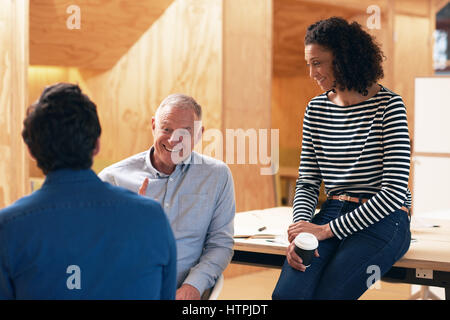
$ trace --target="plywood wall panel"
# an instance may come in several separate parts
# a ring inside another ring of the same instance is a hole
[[[32,0],[30,8],[30,63],[36,65],[47,65],[70,66],[85,68],[101,69],[105,70],[111,68],[118,60],[161,15],[174,0],[98,0],[94,1],[88,0]],[[69,28],[66,22],[75,22],[74,17],[79,21],[79,28]],[[71,10],[70,6],[75,6],[77,11]]]
[[[272,0],[230,0],[223,2],[223,114],[223,129],[262,129],[271,130],[271,92],[272,70]],[[251,164],[230,164],[236,187],[236,201],[237,211],[241,211],[271,207],[275,205],[273,176],[260,174],[261,165]]]
[[[376,5],[380,7],[384,8],[388,2],[393,0],[296,0],[302,2],[321,6],[326,8],[332,6],[339,6],[345,9],[363,11],[367,9],[371,5]],[[416,0],[421,1],[423,0]]]
[[[0,3],[0,208],[8,205],[28,193],[29,189],[27,156],[25,146],[21,138],[22,124],[25,114],[27,87],[28,49],[28,1],[21,1],[5,0]]]
[[[302,76],[307,74],[304,58],[304,39],[308,26],[317,21],[328,18],[332,16],[339,16],[349,20],[353,16],[360,14],[365,14],[367,8],[360,5],[356,7],[352,5],[348,6],[339,6],[341,2],[335,1],[326,5],[308,1],[284,0],[286,1],[274,1],[274,21],[273,60],[274,76]],[[346,2],[342,1],[342,5]]]
[[[429,15],[429,6],[432,0],[425,1],[423,0],[395,0],[394,2],[394,6],[396,13],[401,14],[420,16],[424,17],[428,17]]]
[[[411,138],[413,138],[414,128],[414,81],[416,77],[424,77],[433,75],[431,45],[429,30],[429,19],[421,17],[402,15],[395,15],[395,52],[394,59],[395,73],[394,78],[395,80],[393,90],[402,96],[408,111],[409,130]]]
[[[315,82],[306,76],[286,77],[274,77],[272,84],[272,127],[280,130],[280,164],[283,166],[298,166],[300,158],[296,156],[300,154],[302,137],[303,118],[308,102],[315,96],[322,93],[321,88],[317,86]]]
[[[193,96],[204,108],[204,123],[207,128],[221,129],[221,0],[190,0],[188,1],[175,1],[165,12],[112,68],[106,72],[97,73],[80,69],[81,77],[99,108],[103,131],[101,152],[98,157],[108,162],[119,160],[147,149],[153,142],[151,130],[151,118],[161,101],[169,94],[179,92]]]

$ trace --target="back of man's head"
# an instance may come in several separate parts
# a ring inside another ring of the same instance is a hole
[[[82,93],[78,85],[66,83],[59,83],[45,88],[39,100],[29,107],[24,122],[24,128],[22,132],[22,136],[32,155],[36,159],[38,167],[46,174],[52,171],[60,169],[89,169],[92,165],[93,152],[96,147],[96,143],[101,133],[101,129],[95,105],[87,96]]]

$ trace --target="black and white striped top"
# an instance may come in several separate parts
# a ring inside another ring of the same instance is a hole
[[[330,222],[331,229],[335,236],[342,239],[373,224],[403,206],[411,207],[411,196],[408,186],[410,166],[410,143],[406,111],[402,97],[381,86],[380,91],[374,96],[363,102],[354,105],[342,107],[332,103],[325,93],[312,99],[308,105],[304,116],[302,148],[299,172],[294,200],[294,223],[301,220],[310,221],[317,204],[321,181],[324,181],[326,195],[336,195],[343,194],[355,197],[363,195],[370,200],[348,213]]]

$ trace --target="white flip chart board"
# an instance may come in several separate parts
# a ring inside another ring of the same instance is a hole
[[[430,78],[415,78],[415,89],[414,154],[413,158],[414,166],[413,205],[415,215],[440,218],[450,218],[450,77],[434,77]]]
[[[415,78],[415,85],[414,140],[414,152],[420,152],[445,153],[450,153],[450,77],[434,77],[432,78]]]
[[[442,157],[430,157],[416,156],[414,159],[414,174],[413,201],[414,215],[424,215],[437,218],[443,218],[446,214],[450,219],[450,189],[449,185],[450,179],[450,158]]]

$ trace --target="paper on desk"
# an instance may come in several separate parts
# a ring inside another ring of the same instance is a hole
[[[247,237],[258,238],[270,238],[274,239],[278,236],[284,236],[287,234],[287,230],[292,220],[292,207],[277,207],[277,208],[249,211],[235,214],[234,225],[235,230],[234,237],[237,238],[243,238]]]
[[[248,244],[257,244],[266,246],[287,247],[288,247],[290,243],[289,242],[287,236],[279,235],[277,236],[273,236],[273,238],[235,238],[235,242],[243,243]]]
[[[432,228],[436,227],[436,225],[425,219],[416,217],[413,216],[411,220],[411,229],[416,230],[414,229]]]
[[[275,239],[267,239],[266,242],[267,243],[279,246],[280,245],[287,246],[285,247],[289,246],[290,242],[289,243],[287,234],[283,235],[278,235],[273,238]]]

